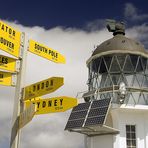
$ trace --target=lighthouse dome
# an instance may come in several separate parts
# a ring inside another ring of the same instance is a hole
[[[92,60],[97,58],[101,56],[113,54],[126,54],[130,53],[128,54],[140,55],[145,57],[148,58],[148,53],[145,49],[143,45],[138,41],[131,39],[125,36],[125,34],[124,29],[121,29],[119,25],[118,26],[117,25],[113,34],[114,36],[112,38],[105,41],[99,45],[97,47],[93,52],[90,58],[87,62],[88,63],[90,63]]]

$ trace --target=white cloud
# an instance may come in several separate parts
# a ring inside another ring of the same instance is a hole
[[[148,49],[148,39],[147,41],[148,37],[148,25],[147,24],[143,24],[139,26],[133,26],[133,27],[126,30],[128,36],[129,36],[138,40],[142,42],[142,43],[145,47],[145,49]]]
[[[61,88],[54,93],[45,96],[47,97],[56,96],[62,96],[64,95],[74,97],[81,91],[87,90],[86,80],[87,81],[88,70],[86,65],[86,61],[91,55],[94,45],[99,44],[111,36],[107,31],[102,30],[89,33],[85,31],[72,28],[67,28],[57,27],[49,30],[45,30],[44,28],[36,26],[37,27],[25,27],[19,24],[15,24],[11,22],[7,22],[12,26],[26,33],[26,37],[33,39],[50,47],[58,51],[66,57],[66,64],[56,64],[52,62],[32,54],[28,52],[27,59],[26,71],[25,86],[47,78],[54,76],[63,76],[65,83]],[[43,115],[34,117],[33,121],[32,121],[23,129],[21,141],[21,147],[24,148],[29,147],[34,148],[47,147],[56,148],[60,146],[63,148],[73,148],[75,147],[80,148],[84,147],[83,136],[79,134],[75,133],[70,133],[64,130],[64,128],[68,119],[70,112],[64,112],[66,113]],[[0,88],[1,97],[0,102],[1,106],[0,111],[4,113],[0,118],[1,123],[0,126],[0,147],[6,143],[8,146],[10,136],[11,128],[11,120],[13,109],[14,91],[16,90],[9,88],[5,87],[3,90],[1,85]]]
[[[93,21],[87,23],[85,28],[90,31],[96,31],[104,28],[105,26],[105,20],[103,19],[97,19]]]
[[[127,3],[126,2],[124,11],[124,15],[128,20],[137,21],[142,21],[148,19],[148,14],[138,14],[138,9],[131,3]]]
[[[94,45],[98,45],[102,42],[112,37],[111,33],[108,33],[107,29],[97,30],[89,32],[82,30],[75,29],[71,28],[67,28],[57,27],[52,29],[46,30],[44,28],[36,26],[37,27],[25,27],[21,25],[8,22],[12,26],[13,26],[19,30],[25,32],[27,37],[33,39],[50,47],[58,51],[65,56],[67,61],[65,65],[60,64],[56,64],[47,60],[32,54],[28,52],[26,70],[25,86],[35,82],[54,76],[63,76],[65,80],[65,84],[60,89],[53,93],[45,96],[47,97],[68,95],[67,96],[75,97],[78,92],[82,91],[87,90],[86,82],[88,74],[88,70],[86,66],[86,61],[91,55]],[[32,121],[25,126],[22,131],[21,142],[21,148],[27,148],[25,147],[36,148],[60,148],[58,147],[67,148],[84,148],[84,140],[82,135],[75,133],[71,133],[63,130],[67,122],[70,112],[68,111],[64,113],[59,113],[44,115],[35,116]],[[0,147],[7,148],[3,145],[8,145],[10,136],[11,124],[13,108],[14,92],[14,88],[9,88],[0,86],[0,112],[2,113],[0,117]],[[129,35],[135,34],[135,38],[138,30],[132,28],[127,31],[131,32]],[[148,28],[143,28],[144,30]]]

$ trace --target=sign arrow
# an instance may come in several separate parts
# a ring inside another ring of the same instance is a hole
[[[15,29],[13,29],[13,28],[9,26],[5,23],[1,21],[0,22],[0,49],[16,57],[19,57],[21,37],[21,33]]]
[[[37,110],[35,114],[36,115],[45,114],[59,112],[63,112],[72,108],[75,106],[77,106],[77,99],[75,98],[64,96],[60,97],[48,98],[47,99],[37,98],[30,100],[25,101],[25,104],[24,102],[26,109],[29,105],[30,106],[31,103],[35,104],[37,108]]]
[[[26,100],[41,96],[51,93],[55,91],[64,84],[64,78],[62,77],[53,77],[49,78],[45,80],[41,81],[31,85],[24,88],[24,100]]]
[[[65,63],[65,57],[61,54],[55,50],[53,50],[53,49],[39,43],[35,41],[31,40],[29,40],[29,46],[28,51],[29,51],[37,55],[49,60],[54,62],[57,63]]]

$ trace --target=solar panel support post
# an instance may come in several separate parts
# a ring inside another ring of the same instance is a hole
[[[19,148],[20,138],[20,132],[21,132],[19,128],[19,116],[22,111],[23,113],[23,94],[22,89],[24,86],[25,73],[26,67],[27,50],[27,43],[24,43],[28,40],[25,40],[25,33],[22,33],[21,38],[20,56],[20,69],[18,73],[17,74],[17,81],[15,90],[15,94],[13,110],[12,125],[11,135],[10,144],[10,148]]]

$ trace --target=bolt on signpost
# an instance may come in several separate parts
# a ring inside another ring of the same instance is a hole
[[[51,113],[59,112],[63,112],[77,105],[77,99],[65,96],[59,97],[42,99],[40,96],[54,92],[64,84],[64,77],[52,77],[30,85],[25,87],[24,86],[25,73],[27,53],[28,51],[39,56],[49,60],[56,63],[65,63],[65,57],[58,52],[33,40],[29,40],[29,46],[27,52],[27,40],[25,40],[25,33],[22,33],[16,30],[4,23],[4,22],[0,21],[0,49],[6,52],[15,57],[16,58],[7,57],[9,56],[0,55],[0,85],[11,86],[15,86],[15,92],[14,105],[12,122],[11,139],[10,144],[10,148],[19,148],[20,134],[21,130],[27,123],[31,121],[34,116],[35,115]]]

